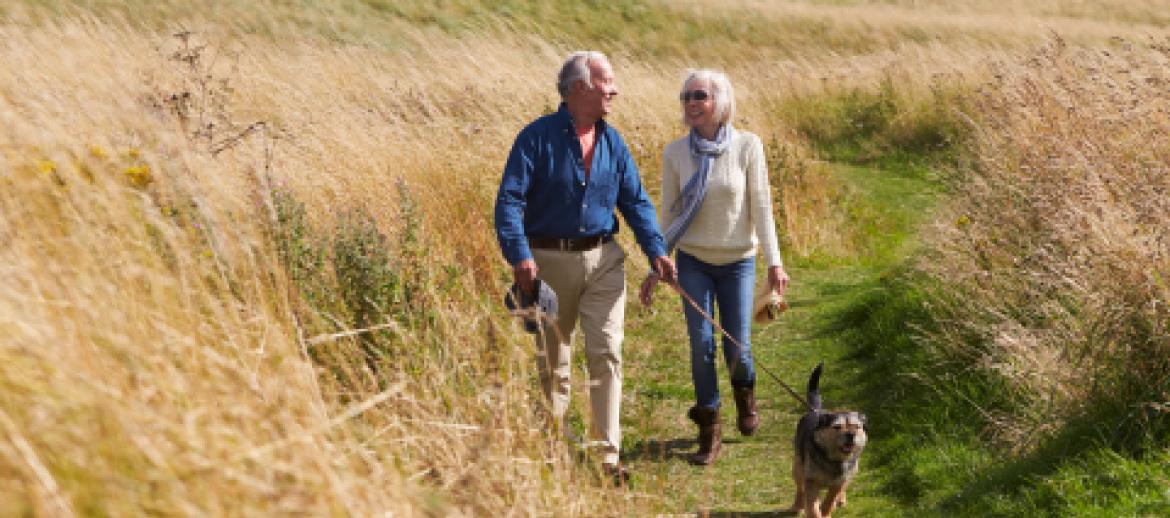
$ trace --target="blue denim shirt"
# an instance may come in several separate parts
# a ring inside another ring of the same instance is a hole
[[[495,224],[498,240],[506,260],[512,265],[532,257],[527,236],[551,238],[574,238],[613,234],[620,228],[614,210],[620,212],[634,233],[640,247],[649,259],[666,255],[664,239],[659,229],[655,209],[641,183],[636,166],[625,143],[616,130],[602,120],[597,123],[597,136],[590,176],[586,183],[582,150],[566,106],[562,103],[557,112],[541,117],[527,126],[518,134],[504,169],[495,207]]]

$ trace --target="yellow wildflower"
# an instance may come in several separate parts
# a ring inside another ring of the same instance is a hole
[[[126,168],[124,172],[131,184],[137,187],[144,187],[152,182],[153,180],[149,166],[145,164],[137,164]]]

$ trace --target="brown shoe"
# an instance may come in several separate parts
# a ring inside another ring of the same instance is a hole
[[[759,419],[754,391],[753,387],[734,387],[734,396],[737,412],[737,427],[741,434],[748,436],[753,435],[758,428],[759,424]]]
[[[619,463],[602,463],[602,472],[611,479],[615,487],[620,487],[626,485],[629,480],[629,472],[626,467]]]
[[[688,417],[699,426],[698,444],[700,449],[688,459],[695,465],[708,465],[714,462],[720,453],[722,444],[721,435],[721,422],[718,408],[714,409],[695,405],[688,412]]]

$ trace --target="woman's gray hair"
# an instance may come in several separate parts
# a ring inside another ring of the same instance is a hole
[[[690,70],[682,85],[680,94],[686,92],[688,83],[702,81],[710,85],[711,91],[715,104],[714,111],[716,119],[720,124],[726,124],[734,117],[735,109],[735,100],[734,91],[730,81],[726,74],[715,70],[707,69]],[[685,105],[684,107],[683,119],[685,124]]]
[[[576,81],[581,80],[591,85],[591,75],[589,65],[590,61],[609,61],[603,53],[596,51],[575,51],[568,56],[564,62],[558,75],[557,88],[562,99],[566,99],[572,86]]]

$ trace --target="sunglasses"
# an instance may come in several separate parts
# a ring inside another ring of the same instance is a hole
[[[680,101],[685,102],[692,100],[700,101],[704,101],[712,97],[707,91],[701,90],[693,90],[680,93]]]

